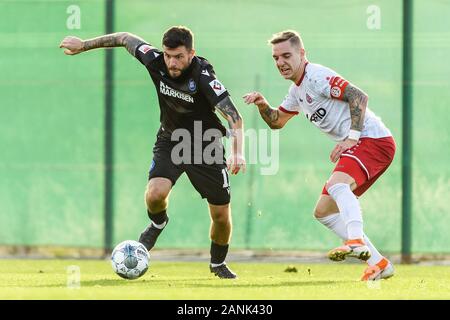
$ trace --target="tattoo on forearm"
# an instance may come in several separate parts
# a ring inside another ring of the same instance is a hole
[[[83,47],[84,51],[97,48],[110,47],[114,47],[123,46],[121,42],[121,40],[120,33],[114,33],[116,34],[111,34],[98,37],[88,40],[84,41],[84,45]]]
[[[230,97],[228,96],[223,99],[216,105],[216,110],[217,108],[224,118],[226,118],[229,124],[230,128],[232,128],[235,123],[242,119],[238,111],[234,105]]]
[[[128,33],[126,33],[126,35],[123,41],[126,48],[129,53],[134,56],[135,54],[136,48],[141,44],[146,42],[146,41],[135,35]]]
[[[356,87],[350,84],[345,88],[343,100],[349,103],[350,112],[351,118],[351,129],[361,131],[363,128],[365,111],[367,104],[368,98],[366,94]]]
[[[85,51],[97,48],[120,47],[126,47],[126,48],[130,54],[134,55],[136,50],[137,46],[146,41],[134,35],[127,32],[117,32],[119,33],[110,34],[102,36],[87,40],[83,41],[83,51]]]
[[[271,108],[270,106],[266,106],[264,109],[260,109],[259,111],[264,121],[270,126],[272,126],[278,120],[279,116],[279,111],[276,109]]]

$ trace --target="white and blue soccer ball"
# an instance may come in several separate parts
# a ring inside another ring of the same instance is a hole
[[[145,274],[148,269],[149,265],[149,254],[147,250],[144,245],[136,241],[132,240],[125,240],[117,245],[114,249],[111,256],[111,260],[113,271],[121,277],[127,279],[136,279],[140,277]]]

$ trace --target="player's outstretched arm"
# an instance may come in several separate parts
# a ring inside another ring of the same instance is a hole
[[[136,49],[140,44],[145,43],[145,41],[137,36],[127,32],[116,32],[118,33],[109,34],[91,39],[83,40],[77,37],[71,36],[65,37],[62,41],[59,47],[67,49],[63,52],[68,55],[75,55],[92,49],[101,48],[121,47],[125,47],[128,51],[128,52],[134,56]]]
[[[246,104],[250,104],[252,103],[256,105],[262,118],[268,125],[272,129],[281,129],[294,115],[289,113],[281,112],[280,110],[271,108],[271,107],[265,98],[261,93],[257,92],[253,92],[245,95],[243,97]]]
[[[244,155],[243,150],[243,121],[241,116],[235,106],[229,95],[220,101],[215,107],[219,112],[228,122],[230,128],[232,139],[232,153],[228,161],[228,167],[232,174],[236,174],[242,169],[245,173],[246,164]]]

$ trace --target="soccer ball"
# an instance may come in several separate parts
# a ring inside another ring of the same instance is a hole
[[[136,241],[132,240],[125,240],[117,245],[114,249],[111,256],[111,260],[113,271],[121,277],[127,279],[136,279],[140,277],[145,274],[148,269],[149,263],[149,254],[147,250],[144,245]]]

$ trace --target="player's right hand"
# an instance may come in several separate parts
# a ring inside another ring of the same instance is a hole
[[[240,170],[242,169],[242,173],[245,173],[246,169],[246,161],[244,156],[238,153],[234,154],[234,152],[227,160],[227,168],[231,173],[233,175],[237,175]]]
[[[250,104],[253,103],[258,106],[263,106],[268,105],[268,103],[264,96],[260,93],[255,91],[256,92],[247,93],[247,94],[243,96],[244,101],[246,104]]]
[[[60,48],[65,48],[64,53],[67,55],[74,55],[83,52],[83,40],[77,37],[71,36],[66,36],[62,41],[59,47]]]

